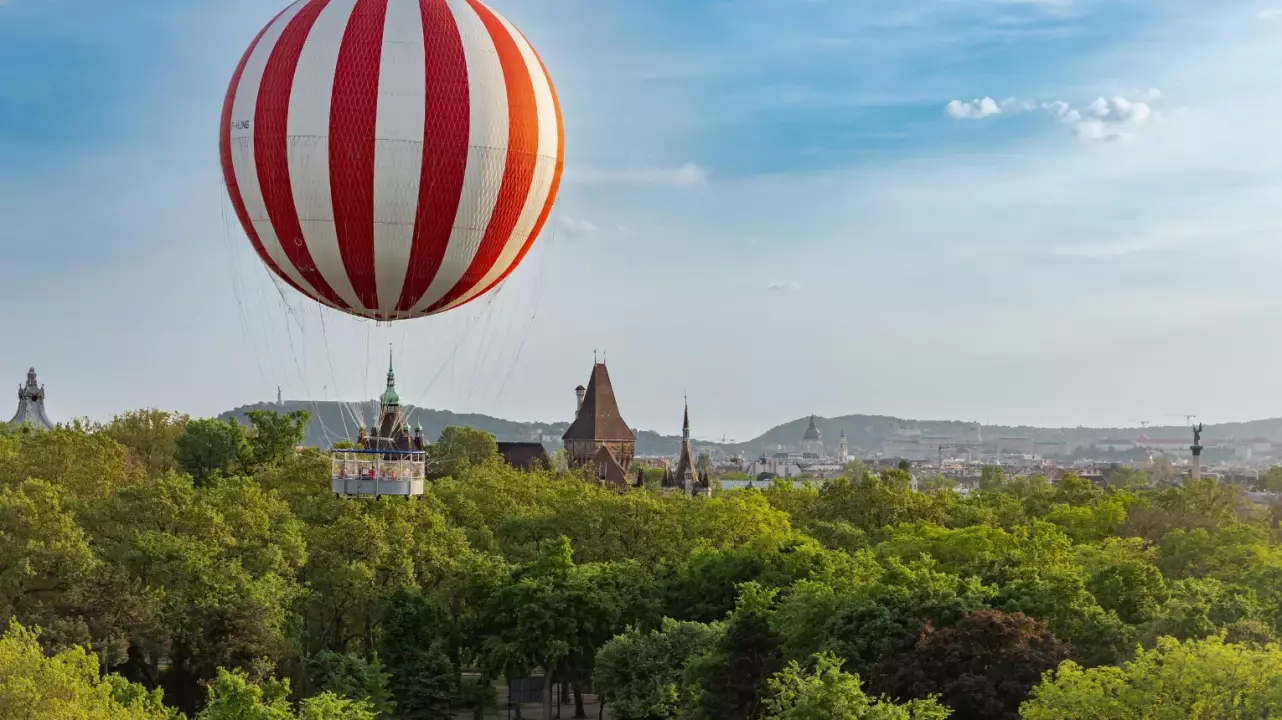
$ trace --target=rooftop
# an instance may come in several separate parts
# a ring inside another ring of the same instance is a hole
[[[605,363],[596,363],[594,367],[582,403],[574,420],[562,437],[566,440],[635,441],[635,434],[621,416]]]

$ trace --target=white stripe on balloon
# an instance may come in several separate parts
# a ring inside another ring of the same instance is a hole
[[[309,252],[319,273],[339,297],[357,313],[365,310],[348,276],[339,247],[330,182],[330,113],[336,69],[343,35],[358,0],[331,0],[313,25],[302,50],[292,88],[288,122],[290,176],[296,210]]]
[[[506,166],[509,124],[507,90],[502,68],[493,40],[481,19],[465,0],[446,0],[460,31],[468,72],[470,112],[469,147],[461,197],[446,251],[439,269],[423,296],[411,310],[411,314],[421,312],[447,294],[460,280],[472,262],[491,222]]]

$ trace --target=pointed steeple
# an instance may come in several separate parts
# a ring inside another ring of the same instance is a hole
[[[694,453],[690,438],[688,403],[688,398],[685,403],[683,418],[683,437],[678,457],[676,470],[665,475],[663,487],[677,489],[689,495],[704,491],[707,485],[706,474],[700,472]]]
[[[688,408],[688,397],[685,398],[683,419],[683,442],[689,443],[690,439],[690,428]]]
[[[399,396],[395,388],[395,375],[393,365],[392,350],[389,344],[389,364],[386,389],[380,397],[380,404],[385,406],[392,405],[399,405]]]

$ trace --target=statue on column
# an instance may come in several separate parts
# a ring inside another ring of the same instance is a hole
[[[1199,423],[1197,426],[1193,426],[1194,440],[1194,446],[1201,446],[1200,438],[1203,428],[1203,424]]]

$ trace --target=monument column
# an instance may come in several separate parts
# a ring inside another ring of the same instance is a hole
[[[1192,479],[1197,480],[1201,478],[1201,462],[1200,457],[1203,447],[1200,442],[1200,436],[1203,429],[1203,425],[1199,424],[1193,427],[1194,441],[1190,449],[1192,453]]]

